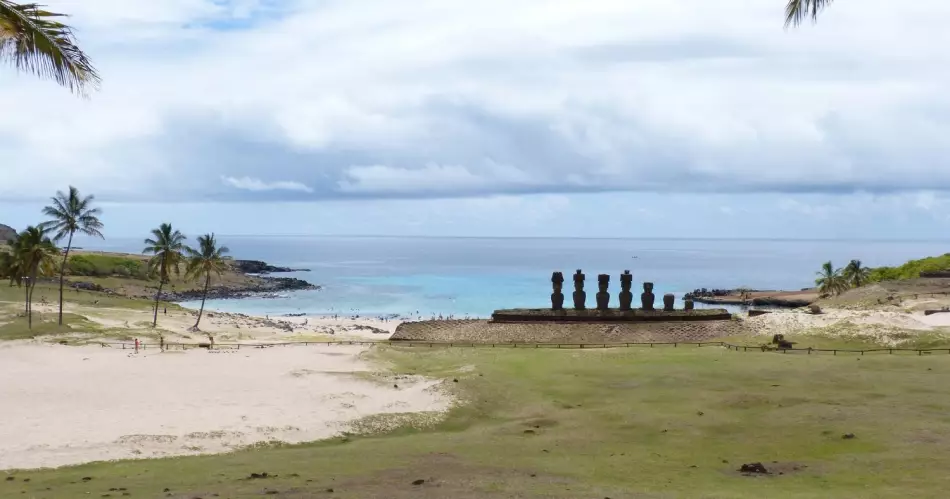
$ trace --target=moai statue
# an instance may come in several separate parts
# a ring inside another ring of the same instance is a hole
[[[632,275],[629,270],[625,270],[623,274],[620,275],[621,291],[619,295],[620,309],[622,311],[627,311],[631,310],[632,299],[633,297],[631,292],[632,280]]]
[[[691,311],[689,310],[694,310],[694,301],[691,299],[686,299],[684,302],[684,310]]]
[[[585,276],[579,268],[573,277],[575,291],[573,293],[574,308],[577,310],[585,310],[586,293],[584,290],[584,284]]]
[[[551,279],[553,291],[551,295],[552,310],[563,310],[564,296],[562,292],[562,288],[564,280],[563,276],[561,272],[553,272]]]
[[[608,274],[600,274],[598,277],[598,286],[599,290],[596,295],[597,309],[604,311],[609,308],[609,304],[610,294],[608,293],[608,289],[610,277]]]
[[[644,292],[641,295],[641,309],[644,310],[650,311],[654,310],[654,305],[655,297],[652,291],[653,289],[653,283],[649,282],[643,282],[643,288]]]
[[[664,311],[674,311],[675,295],[668,293],[663,296]]]

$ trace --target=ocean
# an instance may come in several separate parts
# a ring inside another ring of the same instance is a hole
[[[279,298],[254,298],[231,300],[208,300],[207,309],[261,315],[307,314],[312,315],[374,315],[488,317],[495,308],[550,307],[551,272],[564,272],[566,304],[570,304],[571,275],[578,268],[585,272],[589,307],[593,307],[599,273],[611,274],[611,304],[616,307],[620,273],[627,269],[633,273],[635,302],[644,281],[654,282],[658,304],[663,293],[675,293],[679,307],[684,293],[697,288],[800,289],[814,285],[815,272],[829,259],[838,267],[858,258],[867,266],[898,265],[909,259],[946,253],[950,243],[939,241],[857,241],[642,239],[351,237],[303,236],[217,236],[235,258],[263,260],[274,265],[310,270],[276,275],[297,277],[322,286],[322,290],[287,292]],[[104,241],[81,241],[84,248],[112,251],[141,252],[141,239],[108,239]]]

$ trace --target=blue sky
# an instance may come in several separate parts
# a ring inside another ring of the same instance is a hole
[[[782,29],[784,0],[590,0],[420,0],[408,3],[382,0],[48,0],[51,9],[71,13],[81,43],[102,71],[104,87],[88,101],[8,67],[0,76],[0,222],[20,227],[38,220],[43,200],[71,184],[100,198],[109,236],[137,236],[165,220],[189,233],[268,234],[359,234],[642,237],[941,238],[948,227],[950,96],[950,56],[945,53],[950,4],[921,0],[897,8],[885,0],[835,1],[816,26]]]

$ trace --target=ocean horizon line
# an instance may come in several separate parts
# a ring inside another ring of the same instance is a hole
[[[904,239],[886,238],[780,238],[758,237],[619,237],[593,236],[482,236],[460,235],[402,235],[380,234],[237,234],[217,233],[217,237],[248,238],[301,238],[374,239],[405,239],[460,240],[464,239],[499,240],[588,240],[625,241],[744,241],[767,242],[816,242],[827,243],[844,242],[895,243],[936,243],[945,242],[950,243],[950,238],[935,238],[931,239],[913,238]],[[135,239],[139,236],[115,236],[111,239]]]

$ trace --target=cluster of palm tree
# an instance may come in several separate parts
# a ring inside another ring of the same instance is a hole
[[[59,21],[67,15],[47,11],[39,4],[0,0],[0,60],[9,58],[17,69],[32,72],[41,77],[48,77],[84,96],[89,88],[97,88],[101,78],[87,56],[77,45],[71,27]],[[786,7],[786,25],[799,25],[808,18],[816,20],[820,11],[834,0],[788,0]]]
[[[63,325],[63,291],[66,266],[74,235],[80,233],[92,236],[102,237],[101,230],[103,226],[98,217],[102,211],[91,206],[94,200],[94,196],[83,197],[75,187],[70,186],[68,193],[58,192],[52,199],[52,204],[42,210],[49,219],[35,226],[29,226],[7,242],[6,251],[0,252],[0,278],[8,279],[11,286],[15,285],[25,287],[25,312],[28,319],[29,328],[32,328],[32,302],[33,292],[39,278],[56,275],[56,264],[59,263],[59,305],[58,324]],[[60,251],[55,243],[64,239],[67,241],[64,251]]]
[[[94,196],[82,196],[76,187],[70,186],[67,193],[58,191],[51,204],[41,211],[49,219],[35,226],[29,226],[7,242],[7,247],[0,250],[0,278],[8,279],[10,286],[16,285],[24,288],[25,313],[29,324],[32,329],[32,298],[36,283],[41,278],[59,275],[59,305],[58,324],[63,325],[63,293],[68,261],[74,237],[76,233],[102,238],[103,225],[99,218],[101,210],[93,206]],[[219,245],[213,233],[197,237],[198,247],[193,249],[185,244],[186,237],[166,222],[151,231],[152,237],[145,239],[146,247],[143,252],[152,255],[148,262],[149,277],[158,277],[159,281],[154,304],[153,327],[157,324],[158,310],[163,286],[169,283],[172,275],[179,276],[184,265],[186,279],[204,279],[204,290],[199,314],[193,329],[198,329],[213,274],[220,276],[228,267],[224,257],[230,249]],[[65,241],[65,248],[59,249],[55,243]]]
[[[145,239],[144,253],[152,255],[148,263],[149,275],[158,276],[159,284],[155,299],[153,315],[153,327],[157,325],[158,311],[163,286],[169,283],[172,275],[179,276],[181,272],[181,264],[185,264],[185,279],[205,278],[201,304],[196,322],[192,328],[197,332],[213,274],[219,276],[228,269],[224,256],[230,251],[227,247],[219,245],[213,233],[197,237],[198,247],[194,248],[185,245],[186,236],[179,231],[174,229],[170,223],[163,223],[151,232],[152,237]]]
[[[841,294],[849,289],[860,287],[868,283],[870,279],[870,269],[863,266],[861,260],[853,259],[843,268],[835,268],[830,260],[822,265],[822,269],[816,273],[818,276],[815,281],[819,294],[824,297]]]

